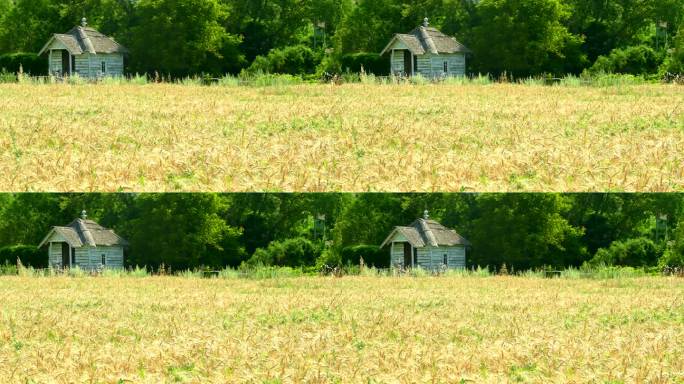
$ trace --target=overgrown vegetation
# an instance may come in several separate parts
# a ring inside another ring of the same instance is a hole
[[[376,57],[395,33],[406,33],[420,24],[425,16],[430,17],[431,24],[449,34],[454,35],[474,51],[469,68],[470,73],[488,73],[498,78],[503,72],[515,80],[547,73],[557,76],[581,73],[592,66],[609,71],[642,75],[654,72],[681,72],[682,60],[681,33],[684,16],[684,0],[612,0],[484,0],[480,1],[430,0],[418,2],[405,0],[267,0],[258,2],[242,0],[63,0],[40,1],[30,0],[0,0],[0,54],[37,53],[52,34],[66,32],[87,15],[90,25],[115,38],[131,50],[127,63],[129,73],[161,74],[174,79],[203,74],[217,77],[230,73],[234,75],[247,68],[299,75],[329,72],[359,72],[362,65],[367,72],[382,75],[387,73],[387,58]],[[26,56],[24,62],[25,69],[33,59]],[[30,73],[38,74],[37,68]]]
[[[482,269],[500,274],[504,268],[508,274],[533,273],[574,268],[593,275],[604,269],[627,267],[646,273],[661,273],[665,267],[684,267],[684,225],[684,195],[678,194],[401,194],[251,194],[66,194],[62,195],[42,194],[0,195],[0,246],[0,264],[16,265],[19,258],[25,267],[45,268],[47,252],[35,248],[53,226],[67,225],[84,209],[90,210],[89,216],[106,227],[112,228],[131,243],[125,254],[127,268],[145,267],[148,272],[167,274],[238,269],[242,273],[270,268],[288,267],[303,274],[329,272],[328,268],[340,267],[347,273],[358,274],[362,258],[364,268],[389,268],[389,250],[378,248],[395,226],[408,225],[429,209],[433,218],[456,230],[473,244],[468,253],[468,269]]]

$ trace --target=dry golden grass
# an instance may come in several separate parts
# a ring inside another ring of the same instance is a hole
[[[0,190],[23,191],[367,191],[597,191],[684,191],[684,88],[675,86],[649,85],[598,88],[586,87],[548,87],[504,84],[488,85],[306,85],[262,88],[165,85],[24,85],[0,85]]]
[[[684,280],[672,278],[647,278],[612,280],[571,280],[504,277],[388,278],[367,277],[254,280],[206,280],[187,278],[47,278],[5,277],[0,279],[3,300],[0,309],[0,381],[9,383],[136,382],[194,382],[315,383],[356,382],[370,383],[459,382],[496,383],[508,382],[569,383],[684,383]]]

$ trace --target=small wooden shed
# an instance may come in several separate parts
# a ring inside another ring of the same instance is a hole
[[[124,265],[124,248],[128,246],[128,242],[110,229],[105,228],[94,221],[87,219],[86,211],[82,211],[81,218],[75,220],[66,226],[54,226],[40,244],[39,248],[47,247],[50,267],[57,269],[78,267],[84,270],[92,271],[106,269],[122,269]]]
[[[429,26],[429,19],[425,18],[423,25],[406,34],[396,34],[382,52],[381,56],[390,53],[391,73],[397,76],[413,76],[419,74],[428,78],[436,78],[464,76],[466,69],[466,55],[472,52],[453,37],[448,36],[436,29]]]
[[[118,77],[124,75],[124,56],[128,53],[127,49],[111,38],[88,26],[85,17],[80,26],[76,26],[65,34],[54,34],[41,50],[38,55],[48,55],[49,74],[58,77],[77,75],[84,78],[93,79],[105,77]]]
[[[417,220],[408,226],[399,226],[394,229],[380,247],[390,246],[391,267],[400,269],[421,267],[426,270],[435,271],[446,269],[462,269],[466,267],[466,250],[470,245],[469,241],[453,230],[445,227],[436,221],[430,219],[427,210],[424,217]]]

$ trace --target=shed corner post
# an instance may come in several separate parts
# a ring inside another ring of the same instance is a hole
[[[415,75],[415,65],[416,55],[411,51],[410,50],[411,54],[411,76],[414,77]]]
[[[394,242],[393,240],[390,244],[390,268],[394,267],[393,266],[394,256]]]
[[[393,48],[391,51],[390,68],[390,75],[393,76],[394,74],[394,63],[395,51]]]

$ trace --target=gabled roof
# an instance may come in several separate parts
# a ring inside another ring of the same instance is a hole
[[[39,56],[46,52],[50,45],[56,40],[64,44],[72,55],[80,55],[84,53],[98,54],[102,53],[106,54],[113,53],[127,54],[128,50],[113,39],[92,28],[88,27],[76,26],[68,32],[64,34],[54,34],[41,50]]]
[[[113,230],[105,228],[92,220],[82,219],[77,219],[65,227],[55,225],[38,247],[42,247],[51,237],[55,233],[62,235],[71,246],[75,248],[80,248],[86,246],[128,246],[128,242],[115,233]]]
[[[402,234],[413,247],[420,248],[427,247],[452,246],[459,245],[470,246],[470,242],[455,231],[445,227],[436,221],[428,219],[418,219],[409,226],[405,227],[401,226],[396,227],[390,234],[380,247],[383,247],[390,243],[397,233]]]
[[[383,55],[390,50],[397,40],[404,43],[414,55],[422,55],[428,53],[434,54],[465,53],[470,53],[471,51],[461,43],[454,38],[446,35],[435,28],[427,26],[421,26],[406,34],[396,34],[380,55]]]

